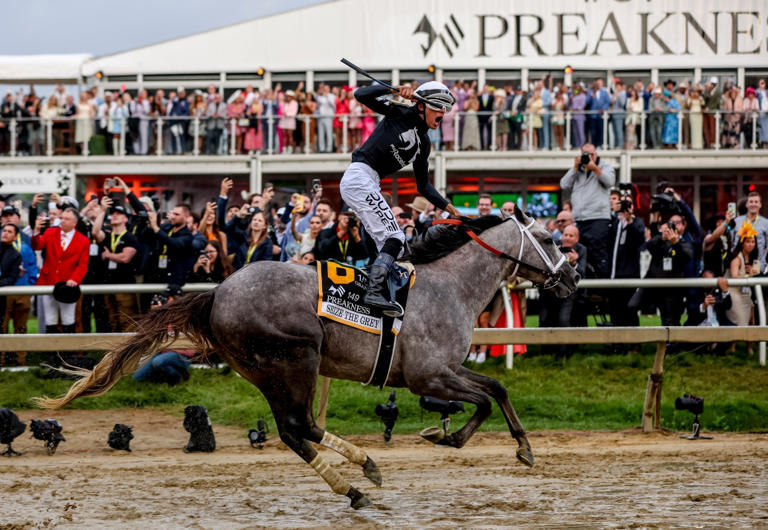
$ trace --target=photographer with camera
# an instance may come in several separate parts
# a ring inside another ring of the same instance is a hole
[[[337,222],[330,228],[322,230],[318,235],[313,252],[317,260],[334,259],[343,263],[353,264],[357,261],[369,259],[368,253],[360,231],[359,221],[353,212],[348,210],[339,214]]]
[[[115,205],[109,197],[104,196],[100,203],[100,210],[93,223],[92,232],[94,238],[101,246],[101,258],[105,265],[103,272],[103,276],[105,284],[136,284],[135,271],[133,263],[138,253],[139,245],[138,238],[127,229],[128,215],[123,205]],[[124,332],[128,330],[133,318],[138,312],[136,295],[132,293],[114,293],[105,295],[105,300],[110,321],[112,332]],[[109,210],[109,227],[103,227],[104,221]]]
[[[582,243],[589,251],[588,263],[597,278],[606,278],[610,271],[610,262],[606,243],[610,230],[610,190],[615,182],[615,172],[613,167],[598,156],[594,145],[587,143],[582,146],[582,153],[574,159],[574,166],[560,179],[560,187],[564,190],[570,190],[573,209],[573,217],[579,230]]]
[[[174,207],[168,215],[168,222],[160,225],[157,212],[148,212],[149,227],[154,238],[155,250],[147,265],[151,272],[152,280],[167,284],[184,285],[187,271],[191,267],[196,256],[192,250],[192,241],[193,237],[186,225],[190,210],[188,205],[182,204]]]
[[[220,283],[230,275],[233,271],[232,265],[229,263],[229,259],[224,255],[221,244],[218,240],[209,240],[203,250],[201,250],[195,263],[192,268],[187,274],[187,283]]]
[[[645,242],[645,227],[643,221],[634,215],[634,210],[631,184],[622,184],[611,194],[613,215],[608,243],[611,254],[611,261],[610,278],[640,278],[640,252]],[[611,322],[616,326],[639,326],[638,312],[627,308],[634,291],[630,289],[617,289],[610,293],[609,299]]]
[[[693,250],[690,243],[682,240],[678,228],[674,222],[670,221],[660,226],[652,225],[651,229],[653,236],[645,245],[651,256],[651,262],[645,278],[685,278],[685,271],[693,258]],[[662,326],[679,326],[681,317],[685,307],[684,300],[686,289],[644,289],[640,288],[633,296],[629,304],[629,309],[634,312],[645,306],[648,301],[652,302],[660,309]]]
[[[699,294],[696,304],[688,308],[688,316],[685,326],[731,326],[735,325],[729,318],[727,313],[731,310],[733,301],[730,295],[728,282],[726,278],[722,277],[717,277],[717,287],[713,288],[699,289]],[[706,270],[702,273],[702,278],[714,278],[712,271]]]
[[[576,291],[566,298],[558,298],[551,290],[539,289],[540,309],[540,327],[572,327],[572,317],[575,306],[581,293]],[[579,242],[580,237],[578,229],[575,225],[569,225],[563,229],[561,240],[558,246],[560,250],[567,259],[569,264],[581,275],[585,274],[587,266],[589,250]],[[561,356],[566,357],[572,353],[573,346],[569,344],[562,344],[558,346],[544,347],[542,351],[559,351]]]

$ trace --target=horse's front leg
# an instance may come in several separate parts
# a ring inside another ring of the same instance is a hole
[[[478,374],[462,366],[456,372],[459,376],[469,381],[480,388],[495,399],[501,409],[509,428],[511,434],[517,441],[519,445],[517,452],[517,458],[527,466],[532,467],[534,463],[534,459],[531,448],[523,427],[508,397],[508,393],[504,387],[500,382],[490,377]]]

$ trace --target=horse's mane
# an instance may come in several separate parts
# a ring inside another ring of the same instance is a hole
[[[442,224],[432,225],[420,235],[414,238],[409,245],[409,250],[403,259],[415,264],[421,264],[433,262],[449,254],[470,240],[466,232],[467,228],[477,234],[500,224],[504,221],[501,217],[494,215],[488,215],[475,218],[461,217],[462,225]]]

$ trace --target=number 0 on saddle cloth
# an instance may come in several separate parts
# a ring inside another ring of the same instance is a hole
[[[365,305],[362,301],[367,289],[368,277],[365,271],[333,260],[317,262],[319,297],[317,311],[318,315],[374,334],[381,334],[383,320],[392,320],[392,330],[395,335],[399,332],[402,321],[398,318],[393,319],[384,317],[380,310]],[[415,280],[415,271],[409,271],[403,267],[396,265],[390,274],[389,281],[390,293],[394,292],[396,301],[405,309],[409,290]]]

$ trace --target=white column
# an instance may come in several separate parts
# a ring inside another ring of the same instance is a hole
[[[657,68],[652,68],[651,71],[651,80],[654,84],[654,86],[658,86],[659,82],[659,69]]]
[[[491,138],[489,139],[490,151],[497,151],[496,141],[497,123],[496,115],[492,114],[490,118],[491,122],[491,133],[490,131]]]
[[[715,150],[720,150],[720,131],[721,119],[721,115],[720,111],[716,111],[715,116],[715,131],[716,135],[715,142]]]
[[[265,71],[263,77],[264,88],[266,89],[270,89],[272,88],[272,84],[271,71]]]
[[[200,152],[199,147],[200,125],[200,121],[199,117],[195,117],[193,123],[193,143],[194,141],[193,150],[193,156],[199,156]]]
[[[348,153],[348,121],[349,115],[345,114],[341,116],[342,130],[342,153]]]
[[[391,73],[391,82],[392,86],[398,86],[400,83],[400,73],[399,69],[393,69]]]
[[[486,81],[486,69],[481,67],[482,68],[478,68],[478,79],[477,84],[478,94],[482,89],[484,85],[485,87]]]
[[[305,90],[306,92],[310,92],[314,91],[314,71],[312,70],[307,70],[306,73],[305,86]]]
[[[12,158],[16,156],[17,144],[17,133],[16,129],[17,125],[17,120],[14,118],[9,121],[10,133],[10,149],[9,154]]]
[[[157,118],[157,135],[156,156],[163,156],[163,128],[164,122],[162,118]]]
[[[744,96],[745,86],[745,67],[741,66],[737,68],[737,84],[739,88],[740,86],[741,92],[741,96],[743,97]]]
[[[521,80],[520,84],[523,90],[524,91],[528,91],[529,79],[529,69],[527,68],[521,68]]]
[[[230,121],[230,154],[235,156],[236,152],[236,121],[233,117]]]
[[[677,115],[678,137],[677,146],[677,150],[682,150],[683,146],[682,140],[683,136],[683,112],[678,110]]]
[[[566,115],[565,131],[564,146],[564,150],[571,151],[571,136],[572,116],[571,112],[567,110]]]
[[[356,86],[357,82],[357,73],[354,69],[349,69],[348,74],[348,86],[353,87],[351,86]]]
[[[52,124],[52,120],[46,119],[44,124],[46,131],[46,156],[53,156],[53,147]]]
[[[441,68],[436,68],[435,73],[435,80],[439,82],[443,82],[444,74],[444,70]]]
[[[454,115],[454,152],[459,151],[460,147],[460,115],[462,111],[460,108]]]
[[[640,138],[639,147],[641,151],[646,149],[645,137],[646,139],[646,125],[647,115],[645,111],[642,111],[640,117]],[[654,189],[656,188],[651,188]]]
[[[249,180],[249,193],[258,193],[262,188],[262,165],[261,156],[258,152],[253,156],[252,156],[249,163],[250,167]]]
[[[120,129],[121,129],[119,141],[119,156],[126,156],[126,144],[125,146],[127,120],[124,118],[120,118]]]
[[[700,78],[702,78],[702,68],[700,67],[695,67],[694,70],[694,78],[691,82],[691,86],[694,86],[697,81],[704,81]]]

